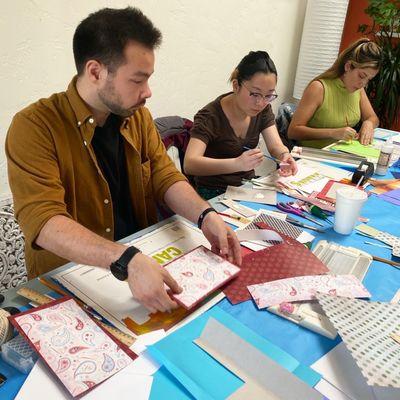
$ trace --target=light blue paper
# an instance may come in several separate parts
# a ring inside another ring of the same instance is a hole
[[[261,337],[243,325],[238,321],[218,307],[215,307],[177,331],[171,334],[148,349],[149,353],[171,373],[195,398],[204,399],[224,399],[238,389],[244,383],[195,344],[193,340],[199,337],[209,318],[213,317],[226,326],[238,335],[311,386],[313,386],[320,380],[321,376],[309,368],[302,365],[294,358],[276,346]],[[182,388],[172,388],[177,384],[172,382],[168,396],[172,398],[174,390],[181,392]]]

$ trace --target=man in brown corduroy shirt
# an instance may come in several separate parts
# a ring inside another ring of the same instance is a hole
[[[128,248],[114,241],[156,222],[156,203],[166,203],[172,210],[194,222],[198,222],[214,250],[240,264],[240,247],[235,234],[194,190],[170,160],[155,128],[151,115],[144,105],[151,94],[148,81],[154,70],[154,49],[161,43],[161,33],[140,10],[129,7],[124,9],[103,9],[89,15],[76,29],[73,41],[74,56],[78,74],[71,82],[66,92],[57,93],[46,99],[42,99],[16,114],[9,129],[6,141],[9,180],[14,199],[15,212],[26,239],[26,260],[29,277],[35,277],[69,261],[108,268],[119,280],[127,279],[133,295],[147,307],[150,312],[171,310],[177,306],[166,293],[164,282],[174,292],[179,292],[180,288],[170,275],[153,260],[133,247]]]

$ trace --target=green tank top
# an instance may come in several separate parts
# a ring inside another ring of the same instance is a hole
[[[350,94],[339,77],[334,79],[320,79],[319,81],[323,84],[324,90],[324,97],[323,102],[308,122],[307,126],[313,128],[338,128],[348,126],[354,127],[361,120],[360,100],[362,91],[358,90]],[[307,140],[301,141],[301,145],[307,147],[313,147],[322,148],[336,141],[333,139],[321,139],[319,140]]]

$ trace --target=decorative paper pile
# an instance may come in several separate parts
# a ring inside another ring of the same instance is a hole
[[[329,272],[328,268],[308,249],[297,241],[283,234],[282,235],[284,242],[247,255],[243,259],[239,276],[225,287],[224,292],[233,305],[251,299],[247,286],[276,280],[291,277],[298,276],[324,274]]]
[[[197,248],[167,264],[165,268],[183,289],[182,293],[173,295],[177,302],[187,309],[191,309],[208,295],[236,276],[241,270],[236,266],[202,246]]]
[[[378,231],[380,230],[367,225],[363,224],[356,227],[356,230],[366,236],[373,238],[389,245],[392,247],[392,255],[400,258],[400,238],[383,231]]]
[[[286,214],[279,214],[283,217],[277,218],[267,214],[263,210],[253,221],[244,228],[244,230],[259,229],[268,229],[267,227],[265,228],[263,224],[274,229],[276,231],[280,233],[288,236],[296,240],[301,243],[307,243],[312,241],[315,237],[307,232],[292,224],[291,224],[285,220]],[[276,241],[269,240],[268,243],[273,244],[277,244]]]
[[[381,199],[396,205],[400,205],[400,189],[395,189],[382,194],[378,196]]]
[[[400,189],[400,179],[380,180],[379,180],[373,179],[375,180],[370,180],[370,182],[374,187],[374,189],[370,190],[370,193],[373,193],[379,195],[396,189]]]
[[[314,276],[305,276],[283,279],[250,286],[248,288],[256,304],[260,309],[286,302],[314,300],[317,291],[322,293],[340,296],[351,297],[372,297],[368,291],[354,275],[316,275]]]
[[[338,331],[344,342],[369,385],[400,388],[400,345],[390,335],[398,333],[400,329],[400,304],[374,302],[338,297],[320,293],[316,295],[324,311]]]
[[[122,349],[121,344],[117,342],[97,325],[78,305],[72,298],[61,298],[45,305],[11,317],[10,320],[17,329],[29,342],[73,397],[81,396],[90,390],[130,364],[136,355],[127,348]]]

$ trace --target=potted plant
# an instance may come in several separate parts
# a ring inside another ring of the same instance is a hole
[[[372,25],[363,24],[359,26],[359,31],[367,35],[372,36],[374,40],[382,49],[382,63],[380,71],[373,80],[371,80],[367,88],[367,93],[378,116],[382,127],[389,128],[399,123],[400,119],[400,41],[399,37],[400,29],[400,0],[369,0],[369,5],[364,12],[372,18]]]

